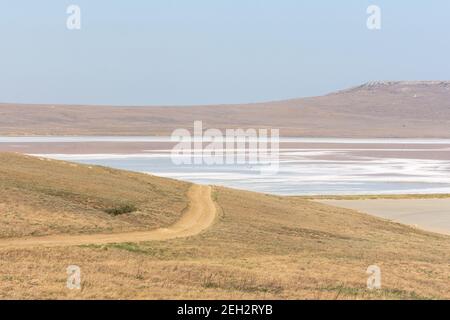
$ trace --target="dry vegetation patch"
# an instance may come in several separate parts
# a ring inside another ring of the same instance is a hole
[[[146,230],[170,225],[178,220],[187,203],[186,193],[189,187],[188,183],[141,174],[111,169],[103,167],[82,165],[9,153],[0,154],[0,237],[11,237],[32,235],[71,234],[105,232],[116,232],[136,230]]]

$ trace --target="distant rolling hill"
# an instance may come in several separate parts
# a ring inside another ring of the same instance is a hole
[[[326,137],[355,137],[442,138],[450,138],[450,81],[417,81],[413,82],[374,82],[323,96],[254,104],[170,107],[143,107],[44,105],[0,104],[0,135],[170,135],[175,128],[190,128],[195,120],[203,120],[205,128],[278,128],[283,136]]]

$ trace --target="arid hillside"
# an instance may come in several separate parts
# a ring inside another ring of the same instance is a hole
[[[254,104],[205,106],[165,107],[133,107],[32,105],[0,104],[0,135],[170,135],[175,128],[190,128],[195,120],[203,120],[205,128],[279,128],[283,136],[324,137],[368,137],[437,138],[450,138],[450,81],[421,81],[417,82],[376,82],[329,94],[324,96]]]
[[[0,153],[0,238],[27,236],[37,236],[57,234],[85,234],[97,232],[114,232],[151,229],[171,225],[179,219],[182,211],[187,205],[186,193],[190,184],[178,181],[95,166],[86,166],[42,158],[37,158],[10,153]]]
[[[0,246],[0,298],[7,299],[51,298],[58,299],[129,298],[133,299],[166,298],[305,299],[419,299],[450,298],[450,237],[432,233],[355,212],[293,197],[280,197],[218,187],[213,187],[210,197],[218,210],[212,226],[197,235],[171,240],[115,243],[52,247],[30,247]],[[0,157],[0,244],[26,236],[28,242],[45,234],[65,235],[111,233],[145,228],[151,229],[172,224],[184,214],[188,184],[146,175],[4,153]],[[68,265],[76,265],[81,268],[82,290],[68,290],[66,286]],[[382,290],[368,290],[366,269],[372,265],[380,266],[382,274]],[[123,203],[134,205],[138,210],[122,214],[106,213],[107,209],[120,208]]]

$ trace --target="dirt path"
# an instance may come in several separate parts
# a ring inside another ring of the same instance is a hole
[[[198,234],[212,225],[216,215],[216,208],[211,196],[211,187],[198,185],[193,185],[188,192],[189,206],[180,220],[170,227],[153,230],[111,234],[99,234],[66,236],[62,235],[20,238],[0,240],[0,248],[11,247],[16,248],[44,246],[45,247],[68,246],[95,244],[102,244],[128,242],[155,241],[159,241],[192,236]]]

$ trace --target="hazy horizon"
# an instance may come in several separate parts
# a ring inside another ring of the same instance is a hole
[[[198,105],[248,103],[272,101],[321,95],[376,80],[450,80],[450,66],[447,61],[450,51],[448,40],[450,3],[444,0],[420,1],[348,1],[344,3],[322,0],[311,3],[287,0],[277,2],[249,0],[239,3],[194,0],[187,3],[178,0],[149,2],[136,0],[130,3],[101,0],[94,1],[80,0],[67,1],[45,0],[38,3],[22,0],[10,3],[0,2],[0,33],[2,44],[0,103],[108,105]],[[366,10],[369,5],[378,5],[381,9],[381,30],[369,30],[366,25],[367,16]],[[81,8],[81,30],[67,30],[67,7],[74,4]]]
[[[224,103],[219,102],[213,103],[184,104],[163,104],[159,105],[155,104],[115,104],[97,103],[93,104],[85,103],[74,104],[68,103],[54,103],[51,101],[44,101],[37,103],[32,103],[12,101],[0,101],[0,104],[7,105],[11,104],[14,105],[43,105],[66,106],[87,106],[110,107],[185,107],[210,106],[233,105],[248,105],[264,103],[279,102],[300,99],[320,97],[325,95],[356,88],[360,86],[372,83],[376,83],[391,82],[395,83],[408,82],[425,82],[450,82],[450,80],[443,79],[433,80],[381,80],[369,81],[352,86],[343,88],[339,88],[332,91],[326,92],[320,95],[288,97],[284,98],[268,100],[261,100],[251,101]]]

